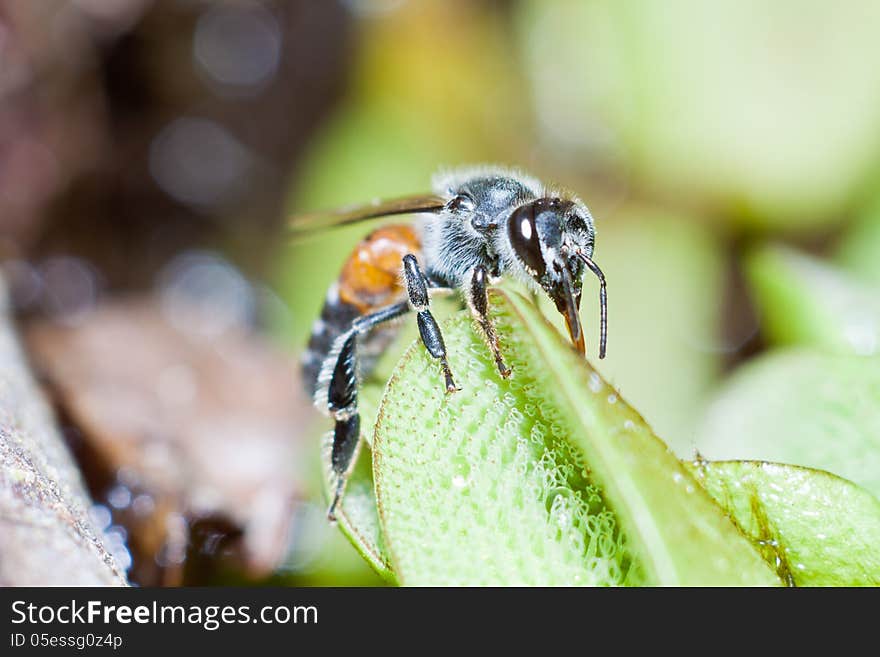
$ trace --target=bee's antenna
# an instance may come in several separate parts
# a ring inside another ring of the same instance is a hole
[[[599,359],[605,358],[607,335],[607,302],[606,283],[604,275],[600,268],[592,260],[592,259],[578,250],[577,255],[596,276],[600,282],[600,342]]]

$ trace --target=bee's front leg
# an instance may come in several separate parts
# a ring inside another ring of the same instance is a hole
[[[501,353],[497,331],[489,314],[488,289],[488,273],[485,267],[479,266],[473,270],[470,287],[467,291],[466,295],[469,306],[478,323],[483,331],[493,355],[497,367],[502,377],[507,378],[511,375],[511,370],[505,363]]]
[[[447,359],[446,349],[442,334],[436,321],[429,309],[430,298],[428,292],[427,280],[420,268],[416,259],[411,253],[403,257],[403,268],[409,302],[416,313],[421,340],[432,357],[439,360],[444,374],[446,390],[451,393],[457,390]]]

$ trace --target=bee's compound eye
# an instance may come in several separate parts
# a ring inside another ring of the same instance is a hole
[[[515,252],[526,267],[532,270],[537,277],[543,276],[546,271],[546,267],[541,250],[539,237],[535,219],[535,203],[529,203],[518,208],[511,214],[508,223],[508,231],[511,244]]]

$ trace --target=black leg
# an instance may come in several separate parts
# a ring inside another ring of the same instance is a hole
[[[416,259],[412,254],[408,254],[403,259],[405,281],[410,305],[417,313],[418,324],[421,340],[432,357],[439,360],[444,374],[446,391],[451,393],[457,390],[447,359],[446,350],[442,335],[435,319],[429,309],[429,299],[427,280],[420,268]]]
[[[498,336],[493,322],[489,314],[487,282],[488,284],[488,274],[484,267],[480,266],[474,269],[468,294],[468,301],[472,311],[485,335],[499,371],[502,377],[506,378],[510,376],[511,371],[504,361],[500,349]]]
[[[360,424],[357,403],[357,340],[359,336],[377,325],[405,314],[410,311],[409,303],[400,302],[354,320],[350,329],[340,336],[332,353],[336,354],[327,386],[327,407],[335,421],[334,436],[331,457],[331,465],[336,478],[336,487],[333,499],[328,510],[328,518],[335,521],[335,513],[342,496],[350,467],[359,441],[359,428]]]
[[[331,460],[333,470],[336,476],[336,485],[334,496],[328,509],[327,516],[330,521],[336,521],[336,509],[342,497],[347,479],[348,471],[353,459],[359,439],[359,415],[356,413],[345,420],[336,420],[335,426]]]

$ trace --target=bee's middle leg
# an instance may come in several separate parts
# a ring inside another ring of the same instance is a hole
[[[481,265],[474,269],[471,279],[471,284],[466,296],[470,307],[486,338],[493,355],[496,365],[502,377],[506,378],[510,376],[511,370],[506,364],[501,353],[498,335],[493,322],[489,314],[488,289],[488,274],[486,268]]]
[[[430,297],[429,299],[427,280],[420,268],[416,259],[411,253],[403,257],[404,274],[409,302],[417,314],[418,327],[421,339],[431,356],[440,361],[445,380],[446,391],[451,393],[457,390],[452,373],[448,364],[445,344],[439,326],[429,309]]]

